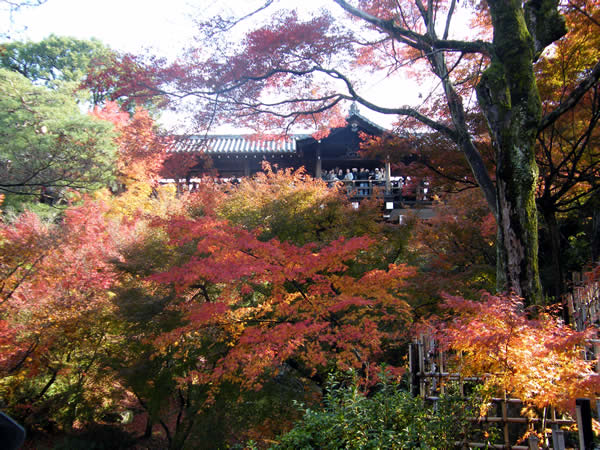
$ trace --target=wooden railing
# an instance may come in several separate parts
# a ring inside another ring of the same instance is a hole
[[[600,324],[600,281],[596,280],[586,279],[586,274],[580,273],[574,273],[572,276],[572,291],[564,296],[564,303],[568,307],[569,313],[573,327],[579,331],[581,331],[592,326],[596,326]]]
[[[478,442],[457,443],[457,447],[464,446],[475,448],[517,449],[522,450],[539,449],[539,442],[536,436],[530,435],[527,445],[515,445],[515,436],[522,436],[530,425],[541,424],[545,430],[549,426],[552,430],[552,450],[565,450],[565,436],[561,427],[577,425],[579,431],[578,436],[581,449],[591,448],[592,430],[591,403],[589,399],[577,399],[576,420],[560,418],[552,408],[548,417],[538,418],[527,417],[520,415],[522,400],[513,398],[496,398],[492,399],[495,408],[490,409],[486,416],[470,418],[473,422],[497,424],[501,428],[503,444],[490,444]],[[448,381],[454,381],[459,384],[461,394],[466,395],[466,385],[472,385],[481,381],[482,377],[463,377],[448,370],[448,354],[439,350],[436,341],[430,336],[422,335],[409,345],[409,360],[411,392],[435,403],[444,392]]]
[[[344,185],[349,196],[353,198],[362,198],[369,197],[374,194],[380,193],[387,197],[392,197],[397,200],[409,204],[424,204],[431,203],[431,199],[427,195],[426,187],[420,185],[416,186],[414,190],[407,192],[405,187],[401,181],[393,181],[387,182],[384,180],[342,180],[328,182],[331,186],[336,183],[340,183]]]

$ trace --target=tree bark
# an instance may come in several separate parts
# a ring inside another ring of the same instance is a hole
[[[491,63],[484,73],[477,89],[478,100],[487,120],[496,154],[496,176],[498,239],[497,272],[498,290],[512,292],[524,298],[527,304],[538,304],[542,302],[542,292],[539,277],[537,220],[535,194],[538,170],[535,160],[535,141],[542,114],[542,108],[533,70],[533,64],[537,56],[537,48],[526,24],[524,12],[520,2],[515,0],[490,0],[488,3],[494,29],[494,51],[491,57]]]
[[[590,236],[590,255],[592,264],[600,263],[600,191],[595,191],[590,199],[589,199],[587,207],[591,209],[591,214],[592,220]]]
[[[592,222],[591,250],[592,261],[593,263],[600,262],[600,209],[596,209],[593,213]]]
[[[548,231],[549,236],[551,243],[551,277],[552,277],[550,289],[551,294],[557,302],[561,297],[564,291],[564,272],[560,257],[561,253],[560,231],[558,223],[556,219],[556,212],[542,207],[541,209]]]

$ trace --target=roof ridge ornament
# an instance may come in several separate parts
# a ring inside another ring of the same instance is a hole
[[[351,105],[349,110],[349,114],[350,116],[355,115],[360,115],[360,114],[357,103],[356,101],[353,101]]]

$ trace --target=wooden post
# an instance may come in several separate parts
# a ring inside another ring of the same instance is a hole
[[[577,398],[576,403],[577,423],[579,436],[580,450],[585,450],[592,449],[593,442],[592,422],[590,400],[583,398]]]
[[[565,446],[564,431],[557,426],[559,425],[553,425],[552,428],[552,432],[553,450],[565,450]]]
[[[444,352],[440,350],[438,353],[439,357],[439,365],[440,381],[442,376],[444,372],[444,366],[445,362],[444,357]],[[440,383],[440,394],[444,394],[445,392],[445,383]]]
[[[420,392],[419,385],[420,387],[419,370],[419,358],[418,343],[409,343],[409,363],[411,379],[410,389],[412,396],[418,396]]]
[[[501,403],[502,416],[503,424],[504,444],[506,448],[511,448],[510,443],[509,433],[508,412],[507,410],[508,406],[506,399],[506,395]]]
[[[419,374],[425,374],[425,360],[424,343],[424,339],[422,335],[418,341],[418,362]],[[422,397],[426,397],[428,394],[426,390],[426,377],[422,376],[419,376],[419,393]]]
[[[459,374],[459,390],[461,397],[465,398],[465,389],[463,376]],[[463,355],[462,351],[459,351],[458,355],[460,368],[461,367],[463,366]]]
[[[385,168],[385,178],[386,194],[390,194],[392,189],[391,184],[391,166],[389,158],[389,156],[386,157]]]
[[[530,435],[528,439],[528,443],[529,447],[530,450],[539,450],[539,438],[535,435]]]
[[[317,153],[316,167],[315,174],[315,178],[320,179],[322,178],[322,164],[320,148],[320,140],[319,142],[316,153]]]
[[[320,179],[322,178],[322,162],[319,156],[316,163],[316,169],[315,178]]]
[[[570,293],[566,295],[566,297],[567,307],[570,320],[570,324],[578,330],[576,331],[582,331],[577,329],[577,322],[575,316],[575,307],[574,294]]]

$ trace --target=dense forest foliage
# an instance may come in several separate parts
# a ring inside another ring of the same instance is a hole
[[[532,59],[540,112],[534,133],[527,131],[535,159],[534,210],[537,240],[513,242],[516,248],[535,241],[543,289],[530,298],[496,290],[510,241],[498,228],[515,226],[501,218],[480,178],[452,145],[477,146],[487,181],[501,184],[497,146],[502,130],[486,134],[492,118],[488,103],[459,124],[452,101],[449,115],[432,107],[434,131],[364,139],[364,152],[390,152],[398,169],[428,179],[436,197],[434,219],[422,220],[410,215],[400,224],[383,220],[381,199],[374,195],[355,208],[342,188],[311,177],[304,169],[282,170],[265,164],[262,172],[232,185],[206,179],[193,192],[158,182],[172,164],[168,135],[155,124],[157,117],[170,100],[162,82],[192,82],[173,66],[148,65],[140,59],[113,51],[99,42],[51,36],[40,42],[0,43],[0,407],[25,427],[33,446],[54,448],[445,448],[465,439],[494,441],[498,433],[491,427],[477,427],[468,419],[483,414],[490,396],[517,396],[525,402],[529,414],[542,416],[552,407],[558,414],[572,415],[576,397],[593,397],[600,391],[600,379],[581,352],[595,331],[573,329],[560,305],[570,271],[588,271],[590,282],[597,279],[600,235],[597,121],[600,117],[598,81],[598,4],[580,1],[561,6],[572,32],[546,39]],[[434,406],[408,393],[408,343],[425,331],[447,352],[461,356],[455,369],[464,377],[485,375],[469,400],[449,389]],[[393,34],[399,40],[413,39],[412,50],[426,51],[429,45],[462,48],[470,64],[460,74],[474,84],[470,51],[454,41],[413,34],[399,22],[372,19],[401,6],[363,0],[364,16],[343,0],[335,1],[353,15]],[[306,24],[287,16],[287,38],[315,39],[318,44],[303,49],[298,60],[324,63],[330,53],[349,51],[353,40],[346,34],[318,36],[310,30],[336,27],[317,18]],[[264,30],[245,41],[261,68],[277,67],[260,87],[291,86],[283,61],[268,60]],[[239,81],[242,68],[231,64],[229,72],[222,72],[224,90]],[[468,144],[450,132],[449,117],[474,136]],[[232,93],[229,101],[242,103],[246,111],[264,107]],[[377,41],[368,48],[389,51],[389,41]],[[417,0],[415,10],[431,20],[427,7]],[[542,49],[556,40],[551,53],[540,59]],[[212,61],[211,74],[223,69],[222,61]],[[343,36],[349,39],[343,49],[332,46]],[[491,53],[492,66],[505,58]],[[395,111],[426,122],[424,116]],[[431,57],[438,70],[447,64]],[[417,15],[401,19],[415,24]],[[483,51],[482,40],[472,50]]]

